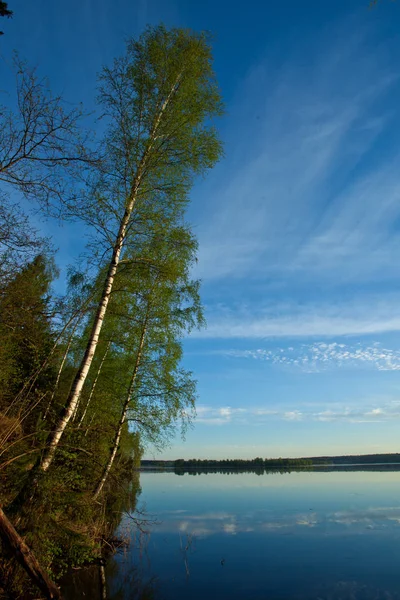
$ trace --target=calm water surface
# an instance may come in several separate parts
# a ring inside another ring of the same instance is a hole
[[[156,523],[146,525],[149,535],[139,535],[128,517],[123,518],[118,534],[132,537],[132,542],[128,550],[113,557],[106,568],[108,600],[149,599],[159,600],[236,599],[253,600],[298,599],[319,600],[342,599],[400,600],[400,471],[379,471],[294,472],[285,474],[228,474],[176,475],[172,473],[141,473],[142,492],[139,503]],[[74,597],[81,598],[77,589]]]

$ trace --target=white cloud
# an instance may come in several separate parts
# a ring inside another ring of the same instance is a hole
[[[212,407],[204,405],[197,405],[196,410],[197,415],[196,422],[199,423],[204,423],[210,425],[224,425],[233,421],[234,420],[242,420],[240,415],[247,414],[247,408],[233,408],[229,406],[217,407]]]
[[[265,407],[255,406],[236,408],[231,408],[229,412],[224,408],[213,407],[202,405],[198,407],[198,413],[202,415],[195,422],[207,425],[219,425],[236,424],[249,425],[262,424],[278,420],[296,422],[304,421],[327,422],[374,423],[400,419],[400,403],[394,400],[383,403],[379,406],[372,404],[370,400],[364,402],[359,400],[357,405],[346,406],[336,403],[331,407],[312,405],[303,404],[300,411],[298,407],[292,407],[288,410],[278,407]],[[219,417],[214,416],[221,414],[221,409],[224,414]]]
[[[284,413],[283,414],[283,418],[287,420],[296,421],[301,420],[303,417],[302,413],[300,411],[296,410],[292,411],[288,411]]]
[[[229,407],[223,407],[219,409],[219,411],[222,417],[230,417],[232,413],[232,409]]]
[[[281,366],[285,368],[292,368],[309,372],[319,372],[330,369],[344,368],[371,369],[382,371],[395,371],[400,370],[400,350],[385,348],[378,342],[368,345],[359,342],[351,344],[334,342],[329,343],[318,342],[313,344],[301,344],[298,348],[288,347],[279,347],[271,349],[265,349],[261,348],[248,350],[242,350],[232,349],[224,351],[219,351],[219,354],[234,358],[252,359]]]

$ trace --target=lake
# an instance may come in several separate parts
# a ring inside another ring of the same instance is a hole
[[[111,600],[199,600],[208,599],[275,600],[279,599],[314,600],[400,600],[400,470],[364,470],[298,471],[257,475],[253,473],[224,474],[218,473],[177,475],[171,472],[141,473],[141,493],[139,503],[147,521],[141,525],[149,533],[140,533],[128,516],[124,517],[117,533],[131,542],[127,548],[110,559],[106,567],[107,595],[100,593],[98,578],[92,574],[91,582],[82,583],[82,575],[77,575],[67,592],[66,598],[107,598]]]

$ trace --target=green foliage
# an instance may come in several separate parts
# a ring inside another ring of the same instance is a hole
[[[100,232],[100,253],[104,255],[104,242],[111,249],[129,201],[135,198],[124,245],[128,253],[130,245],[139,246],[157,228],[161,231],[164,225],[181,222],[195,176],[203,174],[217,162],[222,154],[222,148],[213,124],[215,118],[222,114],[222,103],[212,67],[211,49],[207,35],[180,29],[168,29],[161,26],[147,29],[139,39],[128,41],[125,55],[115,60],[112,66],[104,68],[100,78],[99,103],[109,124],[101,153],[104,158],[102,168],[94,178],[83,201],[64,202],[64,210],[81,219]]]
[[[197,241],[184,219],[190,191],[196,177],[204,175],[223,154],[213,121],[222,114],[222,104],[213,69],[209,35],[160,26],[147,29],[139,39],[128,41],[125,55],[101,72],[99,102],[109,125],[101,147],[102,162],[92,169],[85,193],[65,193],[75,186],[73,164],[91,162],[77,126],[81,111],[65,112],[60,98],[54,96],[24,63],[18,62],[18,116],[7,110],[1,112],[0,145],[0,180],[52,210],[55,206],[62,218],[77,218],[91,227],[93,235],[87,250],[88,261],[84,268],[70,268],[65,297],[55,297],[50,286],[57,273],[46,246],[15,206],[4,203],[0,210],[0,279],[2,285],[0,299],[0,500],[18,520],[23,535],[52,577],[58,577],[70,566],[93,561],[102,552],[102,541],[116,527],[120,513],[128,505],[132,508],[140,491],[137,472],[145,444],[163,447],[179,427],[183,433],[193,417],[197,386],[191,373],[182,368],[182,339],[193,329],[204,325],[199,283],[191,275],[197,252]],[[65,424],[52,463],[45,475],[36,468],[60,422]],[[90,363],[76,409],[67,414],[71,387],[89,353]],[[108,283],[107,308],[92,347],[91,338]],[[93,503],[92,492],[106,474],[101,502]],[[19,139],[33,140],[19,155]],[[68,177],[60,178],[60,168],[66,168]],[[43,132],[44,142],[35,138],[37,131]],[[116,262],[112,282],[108,274]],[[127,486],[131,497],[127,504]]]
[[[139,264],[133,253],[128,256],[117,275],[115,289],[105,325],[104,335],[112,339],[118,351],[122,367],[117,371],[125,374],[122,401],[126,395],[143,335],[143,344],[137,369],[135,385],[131,393],[128,418],[136,430],[140,431],[143,440],[148,439],[160,447],[166,443],[176,424],[184,425],[189,422],[195,399],[195,384],[191,374],[180,367],[182,355],[181,339],[194,327],[200,327],[204,322],[199,294],[199,282],[190,279],[190,270],[195,259],[197,244],[190,232],[183,227],[172,227],[170,231],[156,231],[145,252],[142,247]]]
[[[2,342],[0,350],[0,410],[5,410],[28,380],[35,374],[49,354],[54,343],[51,331],[49,300],[50,284],[55,272],[53,263],[40,254],[20,272],[0,293],[0,338]],[[32,392],[37,395],[47,386],[51,386],[52,373],[48,368],[42,370],[36,379]],[[19,402],[12,414],[20,413],[21,406]]]
[[[51,357],[55,342],[51,323],[50,284],[56,271],[53,262],[40,254],[19,272],[3,289],[0,294],[0,467],[0,479],[6,479],[3,489],[5,493],[12,490],[16,482],[24,481],[26,470],[36,457],[43,437],[42,416],[44,408],[54,386],[55,372]]]

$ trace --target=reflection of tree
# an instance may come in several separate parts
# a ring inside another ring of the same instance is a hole
[[[259,458],[247,460],[243,459],[209,460],[193,459],[188,460],[180,459],[169,462],[168,467],[173,468],[175,475],[182,475],[186,473],[193,475],[212,473],[227,474],[236,474],[250,472],[258,475],[278,473],[288,473],[294,470],[304,470],[308,471],[316,469],[322,472],[328,472],[333,470],[348,471],[383,471],[387,470],[392,471],[400,470],[400,454],[347,456],[341,457],[321,457],[305,459],[265,459]],[[152,461],[145,461],[147,470],[151,470]],[[158,470],[163,466],[154,462],[154,470]]]
[[[100,581],[99,574],[100,574],[98,565],[93,565],[82,570],[72,571],[62,582],[62,592],[64,600],[83,600],[88,598],[92,598],[95,600],[102,598],[101,593]]]
[[[97,531],[96,535],[97,547],[101,546],[101,554],[92,565],[78,570],[70,570],[60,581],[61,588],[64,600],[83,600],[88,598],[99,599],[110,598],[105,594],[113,563],[110,557],[113,553],[125,551],[132,537],[132,529],[143,526],[145,515],[141,513],[129,521],[129,529],[121,528],[121,524],[125,519],[126,515],[135,514],[138,496],[140,492],[139,471],[126,473],[126,479],[118,478],[112,475],[113,489],[107,496],[107,502],[103,507],[103,513],[98,525],[96,520]],[[56,544],[57,537],[53,530],[48,532],[47,520],[43,515],[44,509],[39,507],[37,512],[41,515],[41,522],[37,524],[37,530],[43,535],[45,531],[48,535],[48,544]],[[76,556],[82,541],[76,536],[70,540],[69,555]],[[82,522],[83,516],[78,512],[69,518],[67,525],[71,530]],[[48,499],[47,511],[51,520],[52,511],[60,510],[57,502]],[[89,555],[88,560],[93,561],[93,555]]]
[[[286,472],[294,468],[310,468],[313,464],[311,459],[285,459],[281,458],[277,459],[264,459],[258,457],[254,459],[222,459],[224,460],[194,459],[187,460],[179,459],[174,461],[173,465],[175,474],[179,475],[187,472],[194,475],[196,474],[213,472],[222,473],[235,473],[252,472],[258,475],[270,472],[272,473],[277,471]]]
[[[180,537],[180,547],[183,558],[186,574],[188,577],[190,574],[188,563],[188,554],[192,552],[195,538],[194,539],[194,534],[190,533],[186,533],[186,539],[184,543],[183,542],[181,534]]]
[[[158,591],[158,581],[156,577],[148,578],[144,579],[138,568],[134,567],[129,567],[129,572],[121,574],[118,563],[114,560],[109,561],[104,569],[102,578],[102,569],[98,564],[78,571],[74,571],[69,575],[68,580],[63,586],[63,596],[64,600],[87,600],[88,598],[92,600],[103,600],[107,597],[107,600],[155,600]]]
[[[137,567],[130,566],[129,571],[121,575],[116,562],[112,561],[107,568],[107,578],[109,582],[112,582],[112,586],[117,590],[110,594],[109,592],[108,600],[140,600],[154,600],[159,594],[159,583],[158,578],[154,576],[149,578],[145,578]],[[129,589],[129,595],[126,594]]]
[[[295,470],[299,470],[299,467],[277,467],[273,468],[251,467],[252,466],[235,468],[236,467],[208,467],[208,466],[192,468],[184,466],[186,467],[174,467],[174,474],[177,475],[182,476],[186,474],[193,476],[204,474],[212,474],[235,475],[245,473],[252,473],[260,476],[266,474],[281,474],[290,473]],[[312,471],[314,467],[304,467],[300,470]]]

